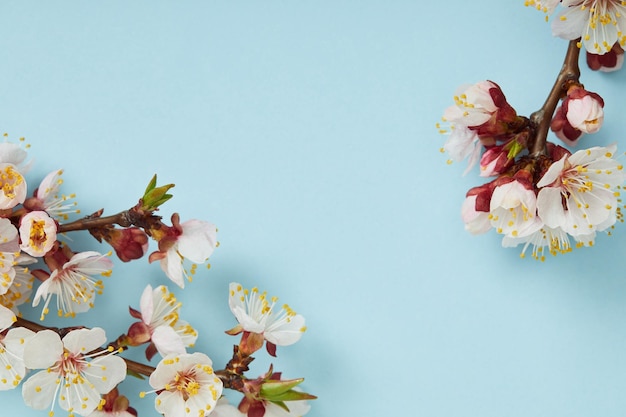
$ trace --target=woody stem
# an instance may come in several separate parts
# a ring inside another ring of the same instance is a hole
[[[565,94],[569,86],[574,82],[578,82],[580,75],[580,71],[578,63],[580,52],[578,44],[581,38],[570,41],[567,50],[563,65],[551,90],[545,102],[541,108],[530,115],[530,121],[531,127],[535,133],[535,140],[529,148],[531,156],[547,155],[547,137],[552,118],[560,100]]]
[[[86,230],[110,225],[117,224],[123,227],[130,227],[133,223],[133,217],[128,209],[114,215],[103,217],[88,217],[71,222],[59,225],[58,232],[59,233],[81,230]]]

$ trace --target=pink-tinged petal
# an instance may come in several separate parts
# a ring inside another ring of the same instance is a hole
[[[66,349],[73,353],[86,354],[104,345],[107,341],[105,331],[101,328],[96,327],[91,329],[79,329],[69,332],[62,340]]]
[[[585,133],[591,134],[597,132],[601,127],[604,117],[603,109],[599,102],[590,96],[588,95],[580,99],[570,100],[568,105],[567,118],[570,124],[575,128]]]
[[[30,369],[38,369],[47,368],[55,364],[59,359],[63,352],[63,344],[58,334],[51,330],[43,330],[36,333],[26,344],[24,348],[24,362],[26,367]]]
[[[155,345],[159,353],[164,357],[170,354],[181,354],[186,352],[186,350],[182,340],[173,328],[169,326],[159,326],[152,332],[152,341]]]
[[[141,317],[143,322],[148,325],[151,323],[154,310],[153,294],[153,290],[151,285],[147,285],[143,292],[141,296],[140,303]]]
[[[26,405],[37,410],[41,410],[49,408],[59,387],[58,374],[44,370],[36,373],[28,378],[22,385],[22,395]]]

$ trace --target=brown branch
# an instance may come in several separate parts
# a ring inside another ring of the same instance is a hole
[[[567,89],[572,82],[578,82],[580,75],[580,71],[578,63],[580,51],[578,44],[580,38],[569,42],[567,52],[561,69],[553,87],[548,96],[543,106],[538,110],[531,114],[530,118],[530,122],[535,134],[535,140],[529,148],[531,156],[547,155],[547,137],[551,121],[558,104],[560,100],[567,91]]]
[[[225,387],[236,390],[242,388],[242,384],[235,381],[244,377],[236,372],[242,372],[241,368],[232,369],[232,363],[247,363],[243,367],[248,371],[247,364],[252,361],[252,357],[241,358],[237,355],[238,351],[235,345],[234,359],[229,362],[229,367],[225,370],[216,371],[215,374],[221,379]],[[23,327],[35,332],[46,330],[51,330],[57,333],[62,337],[75,328],[63,328],[49,327],[18,317],[13,326]],[[151,366],[122,357],[126,364],[129,371],[148,377],[154,372],[155,368]],[[125,350],[125,347],[120,347],[119,343],[114,342],[107,345],[115,349],[120,349]]]
[[[63,336],[73,329],[61,329],[53,327],[47,327],[25,319],[18,317],[14,325],[19,327],[23,327],[35,332],[38,332],[44,330],[51,330]],[[154,372],[155,368],[132,360],[121,357],[126,362],[128,370],[148,377]],[[114,349],[118,349],[115,343],[110,344]]]
[[[68,223],[59,225],[58,233],[62,233],[80,230],[85,230],[117,224],[123,227],[130,227],[133,223],[133,217],[128,209],[126,210],[111,216],[101,217],[97,214],[103,213],[101,209],[100,211],[91,216]]]

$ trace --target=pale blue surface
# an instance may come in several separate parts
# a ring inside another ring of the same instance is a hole
[[[175,291],[184,302],[182,315],[202,332],[196,348],[224,365],[236,340],[222,332],[236,324],[227,307],[227,286],[231,280],[268,290],[307,318],[308,331],[297,345],[279,349],[275,365],[287,377],[306,377],[303,388],[319,396],[308,416],[477,416],[486,417],[623,416],[626,412],[626,279],[623,272],[626,230],[620,226],[613,237],[599,236],[596,246],[540,263],[519,258],[517,249],[502,249],[495,233],[473,238],[463,230],[458,211],[467,188],[482,182],[474,172],[461,178],[464,164],[447,165],[438,151],[443,141],[434,126],[458,85],[490,78],[501,85],[511,104],[525,116],[541,106],[561,64],[566,42],[552,38],[541,13],[523,7],[523,1],[441,2],[391,1],[270,1],[1,2],[0,6],[0,129],[30,142],[36,165],[29,177],[36,182],[52,169],[65,168],[65,192],[76,192],[84,214],[105,206],[107,214],[132,206],[155,171],[161,182],[176,182],[175,197],[161,212],[165,217],[178,210],[183,219],[202,218],[218,224],[221,245],[212,258],[212,270],[203,270],[184,292]],[[157,266],[143,261],[117,266],[94,313],[60,325],[102,325],[113,339],[131,324],[126,306],[137,306],[143,286],[169,283]],[[606,125],[588,144],[623,143],[624,74],[595,74],[583,68],[583,83],[606,98]],[[18,391],[2,393],[2,415],[46,416],[23,405]],[[139,399],[136,394],[147,386],[134,382],[124,387],[142,417],[155,415],[151,398]],[[254,371],[262,373],[268,362],[262,354]]]

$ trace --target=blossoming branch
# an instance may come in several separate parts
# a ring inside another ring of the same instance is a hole
[[[459,88],[454,97],[454,104],[445,110],[441,123],[436,124],[440,132],[448,137],[441,151],[450,154],[449,162],[468,159],[466,174],[478,163],[480,176],[494,179],[468,190],[460,212],[466,228],[472,234],[484,233],[492,229],[503,236],[502,245],[506,247],[521,246],[522,258],[530,248],[531,257],[544,261],[547,253],[554,255],[569,252],[573,249],[593,245],[598,232],[610,233],[617,221],[623,221],[620,194],[626,174],[618,159],[616,146],[597,146],[577,151],[573,150],[585,135],[598,132],[604,121],[604,102],[599,94],[587,90],[580,80],[579,58],[581,50],[585,49],[588,68],[605,72],[617,71],[623,66],[626,23],[626,2],[613,0],[528,0],[524,3],[546,13],[546,18],[556,13],[552,21],[552,33],[569,41],[562,68],[543,105],[528,117],[519,115],[506,99],[501,87],[493,81],[483,81]],[[550,130],[565,146],[547,140]]]
[[[217,246],[217,229],[212,223],[193,219],[181,221],[179,214],[173,214],[169,225],[155,212],[173,196],[169,192],[173,184],[158,186],[154,176],[136,205],[117,214],[103,216],[103,210],[73,221],[69,218],[79,213],[72,196],[60,194],[63,171],[56,170],[47,175],[29,198],[26,176],[31,165],[25,145],[6,140],[0,144],[0,364],[0,392],[20,387],[25,404],[37,410],[46,410],[51,417],[59,407],[71,416],[116,417],[138,416],[137,411],[117,386],[129,375],[148,379],[149,388],[140,397],[153,397],[155,410],[166,417],[191,416],[243,417],[302,416],[310,409],[308,402],[316,397],[299,389],[304,378],[286,379],[271,366],[265,374],[255,378],[246,376],[254,355],[265,345],[268,354],[275,358],[278,346],[291,345],[299,340],[306,329],[304,318],[289,307],[255,288],[249,290],[236,283],[231,283],[226,301],[238,323],[227,334],[241,336],[239,343],[234,345],[232,359],[221,369],[215,369],[212,360],[203,352],[190,352],[199,336],[195,328],[181,317],[182,304],[164,284],[153,289],[149,283],[137,298],[138,308],[130,307],[128,332],[109,340],[101,327],[88,328],[74,324],[65,328],[53,328],[21,318],[20,308],[40,308],[40,320],[44,321],[51,309],[61,318],[73,318],[96,307],[97,297],[104,290],[103,277],[112,276],[111,252],[75,251],[64,237],[75,231],[87,231],[100,242],[107,242],[121,261],[128,262],[142,258],[148,251],[150,238],[156,242],[159,248],[148,256],[149,263],[158,262],[165,275],[181,289],[196,273],[198,264],[205,264]],[[126,350],[145,345],[145,355],[148,362],[158,355],[160,359],[155,366],[125,359],[122,355]],[[231,405],[222,394],[226,388],[238,392],[242,398],[237,406]]]

